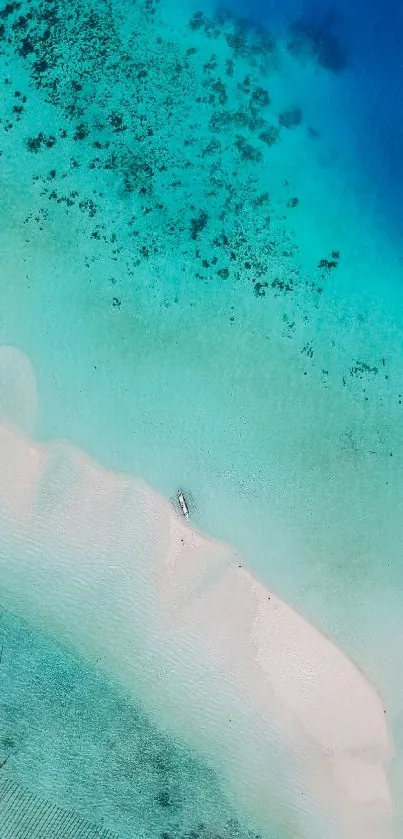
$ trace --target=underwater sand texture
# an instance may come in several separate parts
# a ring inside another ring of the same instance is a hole
[[[75,814],[62,809],[28,793],[17,784],[9,780],[0,783],[0,825],[3,839],[13,839],[17,835],[22,839],[52,839],[56,835],[61,839],[117,839],[109,830],[98,829]]]
[[[216,773],[193,749],[186,748],[183,741],[164,733],[137,698],[125,696],[117,687],[67,647],[3,611],[1,616],[0,631],[2,644],[0,718],[0,745],[2,756],[8,759],[2,770],[2,779],[19,783],[26,792],[117,834],[120,839],[170,837],[209,839],[219,836],[225,838],[252,839],[259,834],[254,820],[240,819],[239,808],[231,806]]]
[[[37,622],[102,669],[135,696],[140,695],[176,733],[218,761],[226,784],[245,806],[268,823],[282,803],[268,781],[273,760],[284,773],[288,769],[281,765],[287,753],[297,765],[304,758],[295,777],[289,770],[289,791],[298,787],[306,797],[309,822],[314,799],[328,807],[344,836],[387,836],[391,801],[384,768],[392,753],[382,703],[360,671],[333,644],[258,581],[231,548],[210,539],[179,520],[170,504],[137,479],[105,470],[63,440],[37,445],[9,427],[3,421],[0,431],[1,459],[1,518],[2,600],[10,609]],[[9,379],[15,369],[15,394],[24,390],[23,370],[31,387],[33,373],[18,351],[5,347]],[[301,812],[301,836],[309,829]]]

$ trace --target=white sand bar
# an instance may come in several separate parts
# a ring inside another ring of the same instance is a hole
[[[294,837],[389,839],[391,803],[385,768],[392,753],[382,701],[361,672],[331,641],[259,582],[230,547],[209,539],[178,518],[168,502],[132,476],[109,472],[65,441],[37,444],[15,425],[34,403],[31,368],[18,351],[7,349],[7,386],[9,419],[3,396],[0,432],[0,603],[47,629],[120,681],[122,687],[143,698],[173,730],[216,758],[229,785],[242,803],[263,817],[276,812],[281,819],[282,803],[288,795],[295,800]],[[326,829],[314,831],[316,806],[325,808],[329,816]],[[9,386],[14,369],[16,394],[28,383],[29,394],[17,402]]]

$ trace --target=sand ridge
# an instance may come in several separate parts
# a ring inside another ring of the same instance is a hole
[[[200,740],[210,744],[220,731],[225,749],[234,759],[240,747],[249,788],[255,781],[263,795],[270,782],[264,775],[264,755],[279,736],[305,765],[302,783],[312,795],[334,800],[341,813],[346,837],[370,835],[382,839],[389,835],[388,820],[392,806],[385,769],[392,752],[382,701],[357,667],[326,637],[262,584],[231,547],[206,536],[179,518],[169,502],[134,476],[108,471],[64,440],[38,444],[12,425],[14,399],[10,400],[10,422],[0,426],[0,529],[1,595],[3,603],[65,638],[128,687],[138,687],[140,674],[148,689],[176,702],[176,712],[188,702],[192,703],[192,722],[200,727]],[[224,704],[230,702],[238,715],[237,744],[227,720]],[[17,352],[16,381],[23,389]],[[241,728],[246,717],[251,728]]]

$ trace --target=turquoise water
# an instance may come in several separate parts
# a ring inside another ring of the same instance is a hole
[[[279,36],[274,42],[261,29],[240,28],[236,19],[166,2],[37,4],[12,4],[2,13],[1,70],[1,343],[12,343],[26,352],[37,370],[41,403],[38,437],[66,436],[106,465],[139,474],[168,497],[179,484],[191,489],[197,505],[195,520],[201,528],[234,544],[269,585],[339,643],[375,684],[386,703],[397,752],[390,783],[396,792],[401,784],[401,645],[402,443],[401,256],[379,212],[376,188],[356,167],[360,141],[341,119],[349,117],[348,77],[330,75],[314,61],[291,54]],[[89,689],[78,699],[86,741],[72,746],[70,782],[62,781],[63,750],[73,727],[63,716],[50,671],[43,671],[41,715],[25,696],[51,642],[7,617],[4,644],[19,648],[5,684],[16,696],[16,733],[30,732],[25,750],[12,752],[6,770],[95,819],[110,818],[121,835],[185,834],[200,822],[219,833],[234,815],[206,769],[179,744],[170,744],[170,783],[201,797],[193,819],[183,803],[169,816],[154,804],[157,780],[146,761],[135,794],[126,787],[128,773],[104,758],[113,704],[121,700],[95,673],[85,673]],[[78,681],[81,664],[51,645],[55,665]],[[106,697],[102,732],[91,729],[91,693]],[[145,708],[141,724],[144,750],[162,735],[147,728]],[[43,727],[50,738],[49,758],[41,768]],[[32,643],[30,674],[18,663]],[[129,722],[134,711],[126,704],[119,713]],[[10,726],[2,711],[1,729]]]
[[[141,706],[129,703],[67,649],[63,648],[4,613],[1,620],[1,637],[4,642],[2,662],[1,733],[1,753],[11,753],[8,775],[38,795],[83,816],[90,816],[96,824],[114,831],[118,837],[141,837],[178,836],[208,839],[218,835],[225,837],[256,837],[237,818],[219,786],[213,772],[182,744],[158,731]]]

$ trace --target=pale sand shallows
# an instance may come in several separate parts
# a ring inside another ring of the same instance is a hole
[[[385,769],[391,750],[382,702],[357,667],[329,640],[255,578],[230,547],[207,538],[176,517],[170,504],[134,477],[107,471],[63,440],[37,445],[13,425],[29,414],[25,406],[35,405],[29,361],[8,347],[0,352],[0,377],[6,353],[9,423],[3,397],[0,441],[0,602],[70,643],[136,695],[142,696],[169,727],[219,759],[224,776],[240,800],[263,816],[276,810],[281,818],[287,795],[294,800],[296,838],[309,836],[387,839],[392,835],[388,816],[392,810]],[[322,804],[330,815],[326,830],[314,832],[315,807]],[[28,381],[30,394],[16,401],[10,381],[21,394]]]

